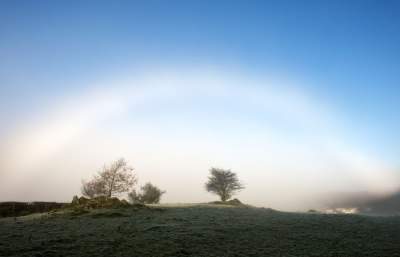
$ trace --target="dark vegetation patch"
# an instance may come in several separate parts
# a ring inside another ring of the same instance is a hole
[[[128,215],[120,212],[101,212],[99,213],[95,213],[91,215],[90,216],[90,217],[95,218],[113,218],[124,217],[128,217]]]
[[[0,202],[0,217],[14,217],[26,215],[34,213],[43,213],[51,211],[65,207],[68,205],[64,203],[50,202]]]
[[[102,196],[91,199],[83,197],[74,197],[71,203],[42,202],[0,202],[0,217],[16,217],[23,216],[35,213],[41,213],[63,211],[73,216],[77,216],[89,213],[90,210],[99,209],[119,209],[124,208],[139,209],[148,208],[143,204],[138,203],[134,204],[130,204],[125,200],[121,200],[115,197],[109,198]]]

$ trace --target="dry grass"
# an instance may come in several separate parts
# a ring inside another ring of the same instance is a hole
[[[53,214],[32,215],[18,218],[16,222],[13,218],[0,219],[0,256],[48,256],[88,256],[92,257],[101,256],[230,256],[305,256],[366,257],[370,256],[383,257],[391,257],[400,256],[400,217],[369,217],[354,215],[338,215],[287,213],[260,208],[247,208],[208,204],[188,205],[153,205],[148,208],[101,209],[75,215],[69,212],[60,212]]]

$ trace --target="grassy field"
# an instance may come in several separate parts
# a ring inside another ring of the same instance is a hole
[[[208,205],[193,205],[183,206],[162,205],[141,209],[123,209],[97,210],[82,214],[63,212],[52,214],[38,214],[16,218],[0,218],[0,257],[11,256],[19,257],[28,256],[46,257],[59,256],[88,256],[92,257],[101,256],[219,256],[330,256],[341,257],[360,256],[392,257],[400,256],[400,217],[370,217],[354,215],[338,215],[287,213],[260,208],[251,208]]]

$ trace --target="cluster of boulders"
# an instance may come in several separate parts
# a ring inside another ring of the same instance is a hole
[[[92,209],[109,208],[122,208],[131,206],[128,201],[127,201],[123,199],[121,200],[115,197],[109,197],[101,196],[89,199],[89,198],[74,196],[72,202],[71,201],[70,207],[75,208]]]
[[[224,205],[241,206],[246,206],[246,205],[242,203],[239,199],[235,198],[234,199],[226,201],[218,201],[210,202],[210,204],[219,204]]]

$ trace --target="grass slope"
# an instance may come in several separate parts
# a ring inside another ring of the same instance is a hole
[[[247,208],[206,205],[190,205],[188,206],[159,206],[136,210],[130,209],[98,210],[78,215],[71,213],[63,213],[47,215],[32,215],[18,218],[16,222],[13,218],[0,218],[0,256],[44,256],[48,257],[57,256],[88,256],[92,257],[101,256],[245,256],[302,256],[345,257],[356,256],[365,257],[369,256],[390,257],[400,256],[400,217],[371,217],[351,215],[334,215],[287,213],[258,208]]]

